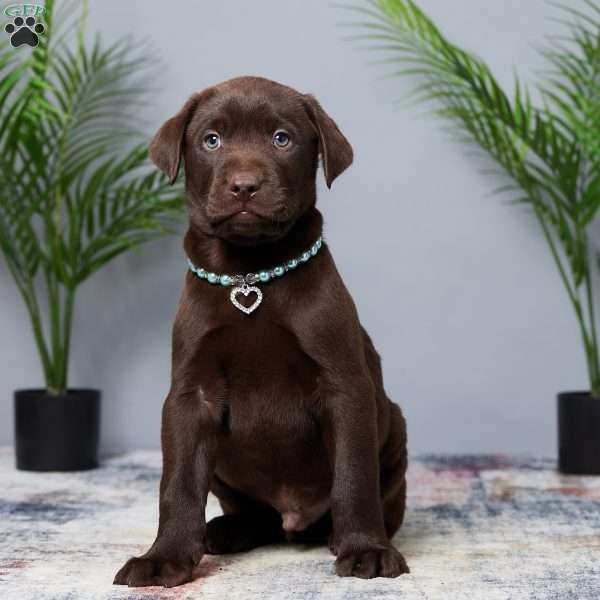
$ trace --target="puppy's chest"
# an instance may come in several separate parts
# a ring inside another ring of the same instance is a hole
[[[262,323],[254,322],[252,326],[226,329],[222,333],[222,339],[219,345],[222,350],[221,360],[226,382],[228,406],[228,428],[231,434],[241,439],[259,434],[270,437],[299,435],[312,424],[318,393],[319,370],[317,365],[304,353],[296,336],[282,326],[267,321]]]
[[[319,368],[303,351],[295,336],[281,327],[267,323],[260,327],[244,329],[246,336],[241,341],[237,332],[223,332],[223,347],[228,349],[221,356],[226,383],[228,408],[216,472],[228,485],[250,496],[271,504],[284,515],[284,523],[290,529],[301,528],[322,513],[330,474],[319,419]]]

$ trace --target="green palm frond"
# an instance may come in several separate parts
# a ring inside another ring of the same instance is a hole
[[[150,64],[126,43],[120,42],[106,48],[98,38],[89,48],[84,42],[86,3],[63,3],[80,11],[75,46],[55,34],[53,17],[54,3],[49,1],[44,19],[48,33],[29,55],[15,52],[8,44],[0,45],[0,249],[29,312],[49,391],[59,392],[66,388],[73,304],[77,287],[113,258],[130,249],[169,233],[181,213],[183,198],[181,186],[169,186],[168,179],[151,166],[147,154],[147,141],[141,132],[136,112],[146,88],[139,79]],[[39,294],[47,294],[48,315],[46,319],[40,308]]]
[[[543,105],[536,106],[526,85],[516,77],[514,88],[510,93],[504,90],[484,61],[451,42],[413,0],[367,0],[367,5],[350,7],[365,19],[360,25],[373,48],[386,53],[389,57],[386,62],[399,65],[393,74],[411,77],[415,82],[413,96],[417,102],[428,102],[436,115],[449,122],[459,137],[482,148],[512,179],[519,190],[519,201],[531,206],[540,224],[578,319],[587,359],[592,391],[600,397],[600,375],[587,230],[600,209],[600,6],[593,0],[581,0],[578,7],[558,5],[567,18],[569,38],[563,42],[556,41],[545,53],[553,68],[552,76],[541,87]]]
[[[543,52],[554,68],[554,72],[542,89],[551,107],[557,110],[568,127],[577,137],[577,142],[581,145],[585,155],[597,168],[600,163],[600,7],[589,1],[584,0],[587,12],[566,6],[558,7],[572,19],[568,24],[568,36],[560,41],[555,39],[554,47]]]

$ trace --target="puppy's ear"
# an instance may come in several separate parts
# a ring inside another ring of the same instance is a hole
[[[198,103],[199,94],[194,94],[177,113],[163,124],[153,138],[149,147],[149,157],[162,171],[168,175],[171,184],[173,184],[178,176],[183,148],[184,136],[186,128],[191,118],[194,109]]]
[[[346,169],[350,166],[353,160],[353,151],[351,145],[333,120],[323,109],[315,98],[309,94],[303,94],[303,102],[309,118],[317,134],[319,141],[319,147],[327,186],[330,188],[333,181]]]

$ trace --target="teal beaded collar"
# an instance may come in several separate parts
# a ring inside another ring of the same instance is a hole
[[[322,246],[322,236],[320,236],[310,248],[297,257],[289,260],[285,263],[269,269],[262,270],[257,273],[250,273],[242,275],[217,274],[198,267],[188,258],[189,269],[200,279],[205,280],[212,284],[227,287],[234,286],[230,294],[230,300],[235,307],[245,314],[249,315],[261,304],[263,297],[262,291],[254,284],[267,283],[276,278],[282,277],[287,272],[295,269],[302,264],[307,262],[316,255]],[[240,293],[246,298],[251,292],[256,294],[256,301],[249,307],[243,305],[236,299]]]

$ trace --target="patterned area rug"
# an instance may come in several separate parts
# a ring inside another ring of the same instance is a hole
[[[317,597],[350,600],[376,599],[425,600],[517,600],[525,599],[596,600],[600,597],[600,478],[567,477],[557,474],[551,461],[511,459],[503,456],[483,457],[419,457],[410,466],[408,510],[404,526],[394,541],[409,561],[412,573],[395,580],[339,578],[333,574],[333,558],[326,548],[284,545],[258,549],[247,554],[203,557],[197,581],[168,591],[161,588],[128,589],[111,585],[113,576],[127,557],[143,552],[153,540],[156,528],[160,457],[158,452],[137,452],[107,459],[100,470],[75,474],[34,474],[14,471],[12,452],[0,449],[0,599],[5,600],[79,600],[220,599],[312,599]],[[208,517],[220,513],[215,498],[210,498]]]

